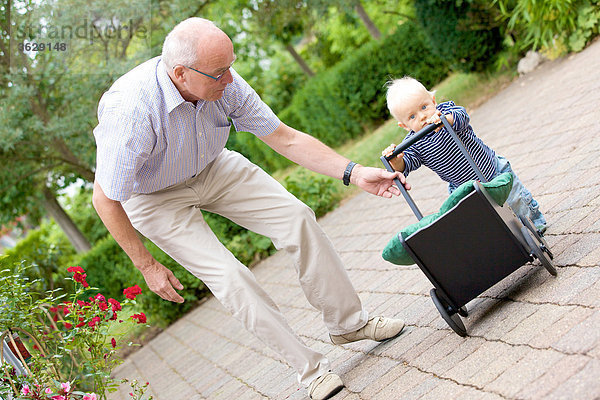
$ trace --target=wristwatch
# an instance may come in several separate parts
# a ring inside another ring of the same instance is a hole
[[[355,162],[350,161],[347,166],[344,172],[343,179],[343,184],[347,186],[350,184],[350,178],[352,170],[356,164]]]

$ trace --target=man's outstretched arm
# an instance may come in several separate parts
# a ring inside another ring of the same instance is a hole
[[[338,179],[342,179],[346,168],[350,160],[342,156],[315,138],[281,123],[275,131],[269,135],[260,137],[260,139],[276,151],[297,164],[316,172]],[[404,175],[399,172],[389,172],[379,168],[365,167],[358,163],[353,169],[349,181],[369,193],[388,198],[401,193],[394,185],[394,178],[399,178],[407,190],[410,186],[406,181]]]

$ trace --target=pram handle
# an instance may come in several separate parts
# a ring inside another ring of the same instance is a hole
[[[389,155],[383,157],[388,161],[393,159],[398,156],[398,155],[423,137],[432,132],[436,129],[442,125],[442,123],[437,124],[432,124],[428,125],[423,128],[410,138],[395,147],[394,151]]]
[[[398,156],[402,152],[419,140],[439,127],[443,124],[450,134],[452,138],[478,177],[481,182],[487,182],[481,171],[475,163],[473,159],[466,149],[448,121],[444,115],[440,115],[442,123],[438,124],[430,124],[423,128],[410,138],[398,145],[390,155],[386,156],[381,156],[381,160],[387,170],[391,172],[395,171],[388,161]],[[395,179],[394,181],[417,218],[419,221],[424,217],[409,194],[401,183],[399,179]]]

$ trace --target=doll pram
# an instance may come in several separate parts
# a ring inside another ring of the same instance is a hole
[[[460,316],[466,317],[468,313],[465,305],[479,295],[536,257],[551,275],[556,275],[556,270],[551,260],[553,256],[545,240],[528,218],[518,218],[506,203],[501,206],[493,200],[480,182],[474,181],[474,190],[457,203],[454,207],[430,224],[421,228],[406,238],[398,235],[402,245],[433,285],[430,295],[436,307],[447,324],[460,336],[466,336],[467,332]],[[380,158],[388,171],[395,171],[388,162],[400,153],[441,125],[432,124],[424,128],[409,139],[397,146],[391,155]],[[441,116],[442,122],[482,183],[486,181],[482,174],[445,117]],[[399,180],[395,180],[397,185],[417,218],[421,220],[423,216]]]

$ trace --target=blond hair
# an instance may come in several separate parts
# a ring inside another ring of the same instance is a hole
[[[432,97],[435,95],[435,91],[429,91],[417,80],[409,76],[405,76],[402,78],[389,81],[386,83],[387,89],[386,100],[389,111],[396,120],[400,121],[400,116],[396,115],[395,111],[398,105],[406,101],[408,97],[423,91],[429,93]]]

